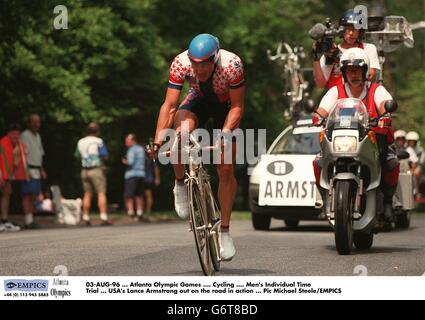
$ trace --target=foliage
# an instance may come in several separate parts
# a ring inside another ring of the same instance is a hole
[[[109,198],[115,202],[121,202],[123,165],[119,162],[124,152],[123,139],[126,133],[135,132],[144,142],[153,135],[159,108],[165,93],[169,65],[173,57],[185,49],[193,36],[204,31],[218,35],[222,47],[238,54],[243,60],[246,72],[246,107],[242,128],[267,128],[268,144],[288,123],[282,118],[284,103],[281,94],[282,82],[280,66],[267,60],[266,50],[275,48],[280,40],[293,44],[302,44],[308,53],[312,44],[306,32],[315,22],[323,22],[328,15],[335,21],[344,10],[355,5],[355,1],[285,0],[251,1],[239,0],[180,1],[138,0],[96,0],[38,1],[0,0],[0,109],[0,131],[4,132],[7,125],[14,121],[22,122],[30,113],[38,112],[43,120],[42,135],[47,153],[46,161],[50,183],[60,182],[66,196],[75,197],[82,193],[78,174],[79,163],[72,157],[77,140],[85,134],[85,126],[90,121],[97,121],[102,124],[103,136],[112,156],[109,165]],[[392,77],[392,92],[400,101],[400,115],[395,122],[400,126],[417,129],[425,137],[423,102],[424,80],[423,65],[424,39],[423,30],[415,32],[415,49],[402,49],[388,57],[389,65],[387,75]],[[423,3],[414,0],[396,1],[383,1],[389,14],[403,15],[413,22],[423,19]],[[171,206],[169,186],[173,178],[171,168],[163,168],[163,183],[157,194],[164,209]],[[65,30],[53,29],[54,7],[60,4],[67,6],[69,17],[69,28]],[[237,169],[238,180],[246,179],[245,166]],[[245,188],[238,200],[242,207],[247,204]],[[305,67],[311,67],[310,56],[305,59]]]

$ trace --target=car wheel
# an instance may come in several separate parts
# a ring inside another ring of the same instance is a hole
[[[253,226],[255,230],[269,230],[271,221],[271,216],[266,214],[260,214],[253,212],[252,213],[252,220]]]
[[[299,224],[299,220],[284,220],[287,227],[294,228],[298,226]]]

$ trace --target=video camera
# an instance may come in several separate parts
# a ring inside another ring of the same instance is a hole
[[[330,18],[327,18],[325,24],[319,23],[315,24],[308,32],[309,35],[312,39],[317,41],[316,46],[316,52],[320,55],[324,54],[332,49],[334,45],[334,41],[335,37],[339,35],[339,30],[332,23]],[[326,57],[326,64],[332,64],[336,57]],[[338,53],[336,50],[336,54]]]

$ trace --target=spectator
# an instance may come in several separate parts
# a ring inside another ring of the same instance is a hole
[[[403,130],[396,130],[394,134],[395,144],[396,145],[394,145],[397,152],[406,150],[406,132]]]
[[[0,231],[20,231],[21,228],[8,220],[9,210],[10,196],[12,192],[12,181],[16,180],[20,181],[29,179],[26,168],[26,153],[24,145],[20,139],[21,135],[21,127],[17,124],[12,124],[9,128],[6,136],[0,139],[0,189],[2,194],[1,203],[1,216]]]
[[[421,183],[421,166],[425,161],[425,153],[419,143],[419,135],[416,131],[411,131],[406,134],[407,146],[406,150],[409,154],[411,159],[417,159],[416,164],[412,165],[412,170],[416,180],[417,191],[415,197],[420,198],[423,196],[419,192],[419,187]]]
[[[22,200],[22,204],[25,215],[25,228],[31,229],[36,227],[33,215],[35,211],[34,203],[41,192],[41,180],[46,179],[47,175],[43,167],[43,162],[44,150],[40,136],[38,132],[41,125],[40,117],[36,114],[31,114],[28,120],[28,129],[23,132],[21,138],[25,146],[27,153],[27,166],[30,179],[23,181],[21,186]]]
[[[416,154],[418,158],[419,164],[421,165],[425,164],[425,154],[424,149],[420,146],[419,135],[416,131],[411,131],[406,134],[406,136],[407,146],[413,150]]]
[[[145,188],[145,194],[144,192],[145,200],[145,206],[146,210],[145,211],[146,213],[150,213],[152,209],[153,201],[153,191],[155,187],[160,185],[160,170],[157,162],[150,158],[146,158],[146,165]]]
[[[146,157],[144,149],[138,144],[135,134],[129,133],[125,139],[125,144],[128,149],[126,154],[126,158],[122,158],[122,163],[127,166],[125,174],[124,192],[124,196],[128,214],[130,217],[134,217],[134,201],[136,204],[137,221],[142,221],[143,209],[143,197],[144,189],[145,167],[145,161]]]
[[[81,174],[84,192],[83,203],[83,213],[82,218],[84,223],[89,226],[91,223],[89,214],[91,205],[91,200],[93,193],[97,194],[99,212],[102,225],[111,225],[112,223],[108,220],[107,207],[107,195],[106,197],[107,184],[104,167],[104,162],[108,157],[108,152],[100,136],[100,129],[97,123],[92,122],[88,126],[88,135],[78,141],[77,147],[75,153],[77,157],[81,158],[82,169]]]

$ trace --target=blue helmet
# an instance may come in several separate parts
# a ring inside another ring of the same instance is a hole
[[[218,38],[210,34],[205,33],[198,35],[192,39],[189,45],[188,54],[189,59],[195,62],[203,62],[208,60],[213,61],[215,64],[220,56],[218,54],[220,49],[219,42]]]

